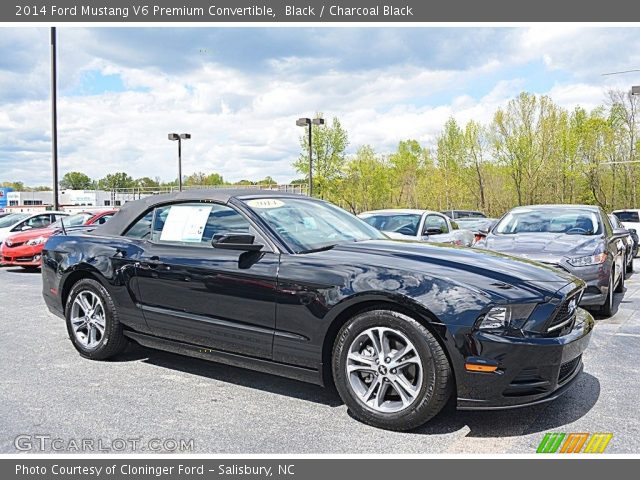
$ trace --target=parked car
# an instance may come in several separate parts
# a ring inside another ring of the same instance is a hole
[[[486,218],[485,214],[479,211],[465,210],[446,210],[446,211],[439,212],[443,214],[454,220],[461,218]]]
[[[612,212],[620,221],[624,227],[630,231],[633,236],[637,237],[640,230],[640,209],[625,209],[623,210],[616,210]]]
[[[633,259],[637,256],[638,248],[638,234],[625,228],[618,218],[612,214],[608,214],[609,218],[614,229],[622,230],[626,231],[626,235],[623,236],[626,246],[626,253],[625,257],[626,261],[626,273],[632,273],[634,268]]]
[[[445,215],[440,213],[426,210],[396,209],[363,212],[358,216],[370,225],[383,232],[392,239],[447,243],[462,246],[472,246],[474,239],[474,234],[468,230],[461,230],[455,222]]]
[[[150,196],[127,204],[107,223],[88,233],[76,232],[50,236],[43,251],[43,297],[49,309],[65,319],[71,343],[83,357],[98,360],[115,357],[132,341],[154,348],[276,374],[323,385],[333,383],[356,419],[382,428],[405,430],[417,427],[436,415],[454,394],[459,409],[497,409],[536,404],[558,398],[578,378],[594,322],[590,314],[576,306],[585,289],[584,282],[564,272],[491,252],[414,242],[392,241],[362,220],[323,200],[279,192],[217,189]]]
[[[584,280],[588,285],[579,305],[600,309],[604,315],[609,316],[613,314],[613,291],[623,292],[625,279],[626,249],[624,237],[628,232],[614,229],[608,217],[599,207],[582,205],[535,205],[514,208],[503,217],[491,230],[485,239],[476,243],[476,247],[518,256],[550,265],[566,271]]]
[[[0,219],[0,247],[5,238],[13,233],[33,229],[46,227],[63,217],[68,215],[68,213],[57,211],[47,211],[47,212],[31,214],[27,213],[16,213]]]
[[[36,269],[40,267],[42,250],[48,238],[63,229],[67,229],[83,225],[95,225],[105,223],[116,211],[110,210],[96,213],[87,211],[64,217],[45,228],[41,228],[29,229],[12,234],[7,237],[0,248],[0,257],[3,265],[18,266],[28,269]]]
[[[471,231],[474,235],[474,243],[484,238],[489,230],[494,226],[498,219],[492,218],[481,218],[468,217],[456,219],[455,223],[462,229]]]

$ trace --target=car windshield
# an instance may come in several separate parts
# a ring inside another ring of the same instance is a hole
[[[375,214],[365,215],[361,217],[364,221],[378,230],[397,233],[410,236],[416,236],[417,234],[421,218],[421,214],[401,213],[382,213],[380,214]]]
[[[554,208],[536,209],[520,209],[509,212],[498,224],[494,232],[500,234],[515,234],[524,233],[535,234],[542,233],[588,235],[600,234],[601,230],[597,214],[593,211],[581,209]]]
[[[64,223],[64,227],[69,227],[82,225],[89,219],[94,215],[90,213],[83,212],[66,217],[64,217],[50,225],[50,228],[62,228],[62,222]]]
[[[619,211],[617,212],[613,212],[613,216],[614,214],[621,222],[625,222],[640,223],[639,213],[636,211]]]
[[[9,227],[25,219],[30,215],[27,214],[11,214],[7,216],[6,217],[0,218],[0,228],[4,228]]]
[[[356,217],[341,209],[328,203],[313,200],[282,197],[249,199],[245,203],[274,230],[295,253],[307,253],[328,248],[337,244],[375,239],[382,239],[386,238],[382,233]]]

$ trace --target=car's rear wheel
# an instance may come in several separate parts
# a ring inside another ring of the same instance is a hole
[[[126,346],[128,342],[123,333],[123,327],[119,321],[117,311],[113,301],[107,290],[96,280],[85,278],[74,284],[68,298],[65,311],[68,334],[73,344],[80,354],[87,358],[98,360],[108,359],[122,352]]]
[[[622,293],[624,292],[625,282],[626,268],[623,268],[619,275],[620,277],[615,289],[616,294],[617,293]],[[626,262],[626,256],[624,260]],[[626,266],[626,263],[622,264]]]
[[[607,317],[613,316],[613,306],[614,284],[614,273],[612,269],[609,279],[608,292],[604,304],[601,306],[600,311],[601,314]]]
[[[626,267],[626,273],[633,273],[634,269],[634,257],[633,253],[631,253],[631,257],[629,262]]]
[[[435,337],[421,324],[412,318],[396,312],[385,310],[371,310],[358,315],[343,326],[336,340],[333,351],[332,367],[335,384],[341,397],[355,418],[376,427],[400,431],[413,429],[425,423],[441,410],[451,395],[452,385],[452,373],[447,357]]]

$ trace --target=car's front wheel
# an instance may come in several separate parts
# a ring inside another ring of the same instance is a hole
[[[441,410],[451,395],[452,385],[452,372],[447,358],[441,346],[429,330],[411,317],[390,310],[371,310],[358,315],[344,325],[337,337],[333,351],[332,367],[335,384],[341,397],[355,418],[376,427],[400,431],[413,429],[425,423]]]
[[[123,333],[123,327],[119,321],[117,311],[113,301],[107,290],[97,280],[87,278],[81,280],[74,284],[68,298],[65,311],[68,334],[74,346],[82,356],[96,360],[103,360],[115,356],[123,351],[128,342]]]

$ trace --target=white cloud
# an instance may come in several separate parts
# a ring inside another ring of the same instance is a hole
[[[602,102],[607,87],[625,87],[625,78],[601,77],[601,70],[611,65],[630,66],[640,54],[625,47],[639,30],[573,28],[566,26],[523,29],[430,29],[416,30],[338,29],[317,37],[322,49],[306,45],[288,48],[279,35],[293,36],[293,29],[244,30],[240,45],[229,46],[237,32],[227,29],[156,30],[126,29],[113,30],[63,29],[60,35],[60,82],[62,94],[59,105],[60,161],[62,172],[79,169],[96,178],[123,169],[135,177],[147,176],[168,179],[176,177],[176,145],[165,138],[169,131],[190,132],[194,137],[184,145],[183,167],[185,174],[200,170],[220,172],[227,180],[271,176],[282,182],[298,176],[290,167],[300,150],[295,118],[321,111],[328,117],[337,116],[350,134],[350,152],[367,143],[380,152],[391,152],[400,140],[413,138],[430,145],[450,115],[463,124],[471,119],[488,123],[496,109],[524,89],[551,95],[556,102],[571,109],[578,104],[590,108]],[[21,180],[32,185],[49,182],[48,37],[42,29],[10,29],[0,45],[0,59],[14,44],[23,50],[0,65],[0,180]],[[120,77],[127,90],[90,95],[72,94],[90,70]],[[201,47],[212,44],[222,53],[227,45],[236,52],[202,58]],[[158,41],[164,38],[178,44],[170,47]],[[422,30],[434,38],[420,38]],[[180,48],[185,58],[174,55]]]

